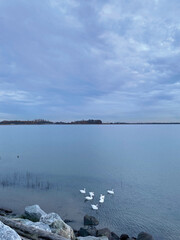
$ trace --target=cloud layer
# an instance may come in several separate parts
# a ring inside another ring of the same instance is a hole
[[[0,119],[23,119],[46,118],[52,120],[71,120],[76,119],[99,118],[105,121],[180,121],[180,70],[179,66],[180,54],[180,2],[176,0],[149,0],[145,1],[137,0],[113,0],[109,1],[97,0],[88,1],[80,0],[6,0],[0,0]]]

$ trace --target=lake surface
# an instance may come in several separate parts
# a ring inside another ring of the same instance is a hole
[[[45,126],[0,126],[0,206],[9,207],[19,213],[23,212],[25,206],[38,203],[46,212],[57,212],[62,218],[75,220],[72,226],[77,229],[83,224],[83,218],[86,213],[93,215],[100,221],[99,227],[107,227],[118,234],[126,233],[135,237],[141,230],[151,233],[156,240],[169,240],[180,239],[180,125],[91,125]],[[97,212],[91,210],[90,202],[84,202],[84,197],[78,190],[85,187],[89,191],[95,191],[94,203],[98,203],[100,193],[106,193],[107,189],[114,188],[115,196],[110,196],[106,194],[105,203],[100,206]]]

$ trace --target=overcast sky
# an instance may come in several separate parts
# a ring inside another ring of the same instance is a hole
[[[107,121],[180,121],[180,0],[174,0],[36,0],[0,0],[0,120],[7,119],[33,119],[40,118],[63,121],[92,118]]]

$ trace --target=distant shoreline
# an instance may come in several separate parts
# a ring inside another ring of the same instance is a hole
[[[63,121],[58,122],[54,122],[46,120],[41,120],[34,120],[30,121],[28,120],[24,121],[20,120],[4,120],[0,122],[0,125],[38,125],[171,125],[180,124],[180,122],[103,122],[100,120],[94,120],[92,119],[88,120],[84,120],[68,122],[61,122]]]

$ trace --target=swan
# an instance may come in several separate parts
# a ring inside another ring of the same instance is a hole
[[[92,200],[93,198],[93,196],[87,196],[86,195],[85,200]]]
[[[93,197],[94,197],[94,192],[89,192],[89,195]]]
[[[99,203],[104,203],[104,198],[100,198]]]
[[[91,204],[92,209],[94,210],[98,210],[98,204],[94,205],[95,204]]]
[[[114,190],[113,189],[111,190],[107,190],[107,193],[113,195],[114,194]]]
[[[82,190],[80,190],[80,193],[85,194],[86,193],[86,189],[85,188]]]
[[[101,193],[100,198],[101,199],[105,199],[105,195],[102,195]]]

